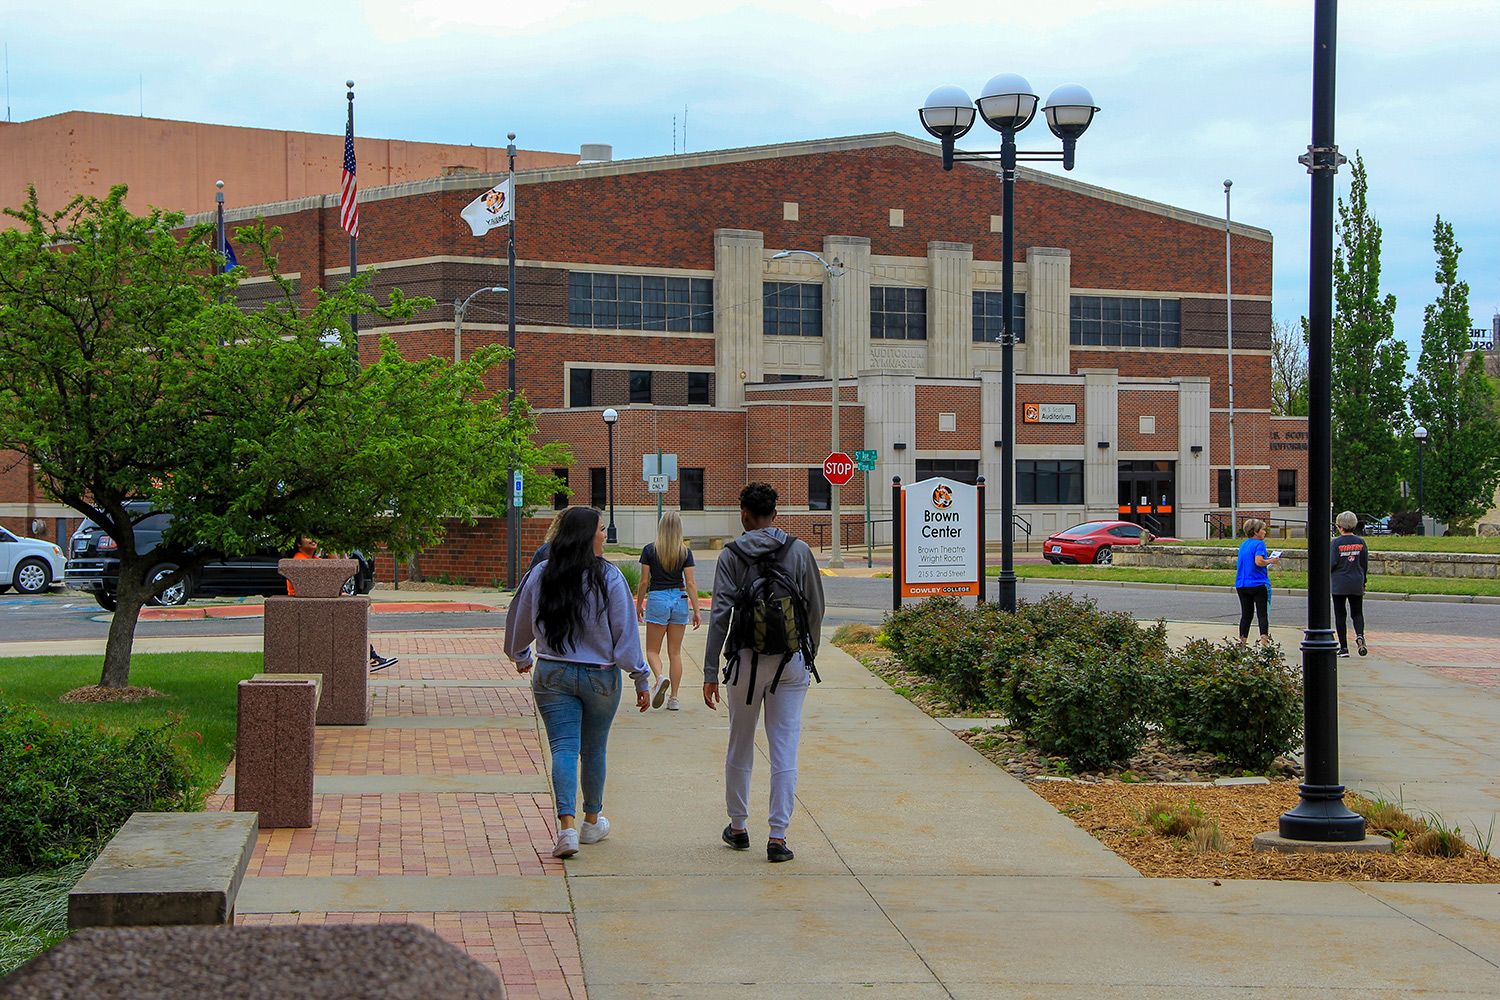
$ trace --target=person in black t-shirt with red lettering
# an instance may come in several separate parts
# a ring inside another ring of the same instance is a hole
[[[1333,597],[1340,657],[1349,657],[1346,624],[1346,612],[1352,615],[1358,654],[1365,657],[1368,651],[1364,635],[1363,597],[1368,575],[1368,546],[1363,538],[1353,533],[1358,524],[1358,519],[1354,513],[1346,511],[1337,515],[1336,522],[1341,535],[1331,540],[1331,592]]]

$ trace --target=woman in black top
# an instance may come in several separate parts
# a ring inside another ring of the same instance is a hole
[[[679,710],[678,694],[683,668],[681,649],[690,613],[694,630],[700,627],[693,553],[684,541],[679,513],[670,510],[660,520],[656,541],[645,546],[640,557],[642,569],[636,597],[638,619],[646,624],[646,657],[652,672],[653,706],[659,708],[665,703],[668,710]],[[670,677],[661,670],[661,649],[663,637],[667,643]]]
[[[1368,574],[1368,546],[1363,538],[1352,533],[1359,521],[1354,513],[1346,511],[1337,516],[1336,523],[1342,533],[1331,541],[1330,559],[1331,565],[1331,591],[1333,596],[1340,657],[1349,657],[1346,624],[1346,611],[1352,615],[1359,655],[1366,656],[1368,652],[1364,636],[1363,598]]]

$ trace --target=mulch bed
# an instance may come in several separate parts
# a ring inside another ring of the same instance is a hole
[[[1279,816],[1296,805],[1301,769],[1294,761],[1280,757],[1270,769],[1269,784],[1213,786],[1216,778],[1237,776],[1211,755],[1169,745],[1154,737],[1126,766],[1079,774],[1070,771],[1065,760],[1047,757],[1026,743],[1021,734],[1008,729],[982,726],[956,735],[1024,783],[1145,876],[1175,878],[1500,883],[1500,861],[1469,845],[1462,857],[1450,858],[1418,855],[1405,845],[1388,855],[1358,854],[1299,855],[1251,851],[1254,835],[1276,830]],[[944,704],[922,677],[905,670],[887,649],[869,643],[845,643],[842,648],[927,713],[936,717],[973,716]],[[1217,827],[1221,848],[1201,848],[1191,836],[1165,836],[1155,832],[1146,818],[1153,813],[1179,807],[1201,815],[1203,824]]]
[[[108,688],[95,685],[89,685],[68,691],[59,697],[59,701],[65,703],[85,703],[124,702],[128,703],[142,701],[150,698],[167,697],[164,693],[148,687],[140,686],[129,686],[117,688]]]

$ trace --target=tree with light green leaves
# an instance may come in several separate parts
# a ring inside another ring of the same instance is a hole
[[[238,231],[243,255],[274,277],[281,294],[259,308],[241,309],[234,294],[243,269],[224,272],[207,224],[184,230],[182,214],[128,212],[122,186],[103,199],[80,197],[58,213],[41,212],[34,189],[20,208],[5,210],[20,226],[0,233],[0,448],[20,452],[33,466],[44,493],[95,521],[118,545],[120,576],[100,681],[101,688],[126,687],[138,612],[155,596],[216,558],[289,547],[298,535],[314,536],[329,550],[388,548],[398,559],[440,540],[444,519],[503,513],[509,500],[507,458],[520,455],[533,505],[560,489],[550,467],[568,465],[566,448],[532,446],[530,414],[523,402],[507,415],[503,395],[489,395],[483,377],[509,354],[506,348],[487,348],[457,366],[442,358],[406,359],[388,339],[374,363],[362,367],[348,315],[376,313],[398,320],[431,303],[394,293],[378,307],[359,278],[305,306],[277,271],[273,231],[258,224]],[[148,554],[136,550],[133,525],[143,517],[131,499],[173,512],[163,543]]]
[[[1396,296],[1380,292],[1382,230],[1369,208],[1367,174],[1361,156],[1356,155],[1348,200],[1338,199],[1338,244],[1335,255],[1332,363],[1332,500],[1335,509],[1346,509],[1378,517],[1395,510],[1399,502],[1399,489],[1405,468],[1403,442],[1406,427],[1405,372],[1408,349],[1395,335]]]
[[[1439,289],[1437,300],[1426,307],[1420,358],[1411,389],[1412,417],[1429,431],[1422,457],[1423,505],[1427,514],[1451,527],[1468,525],[1490,508],[1500,477],[1500,423],[1496,420],[1492,382],[1486,375],[1482,353],[1470,350],[1471,321],[1468,284],[1458,278],[1459,248],[1451,224],[1438,217],[1434,229],[1434,247],[1437,259],[1435,279]],[[1416,455],[1411,455],[1411,481],[1417,480]]]
[[[1273,320],[1271,330],[1272,414],[1283,416],[1308,416],[1308,352],[1306,335],[1289,321]]]

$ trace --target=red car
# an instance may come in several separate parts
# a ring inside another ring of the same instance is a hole
[[[1134,523],[1116,520],[1087,522],[1066,529],[1047,538],[1043,547],[1044,556],[1053,564],[1072,563],[1108,564],[1112,562],[1114,547],[1133,546],[1141,543],[1144,528]],[[1178,539],[1152,536],[1152,542],[1175,543]]]

